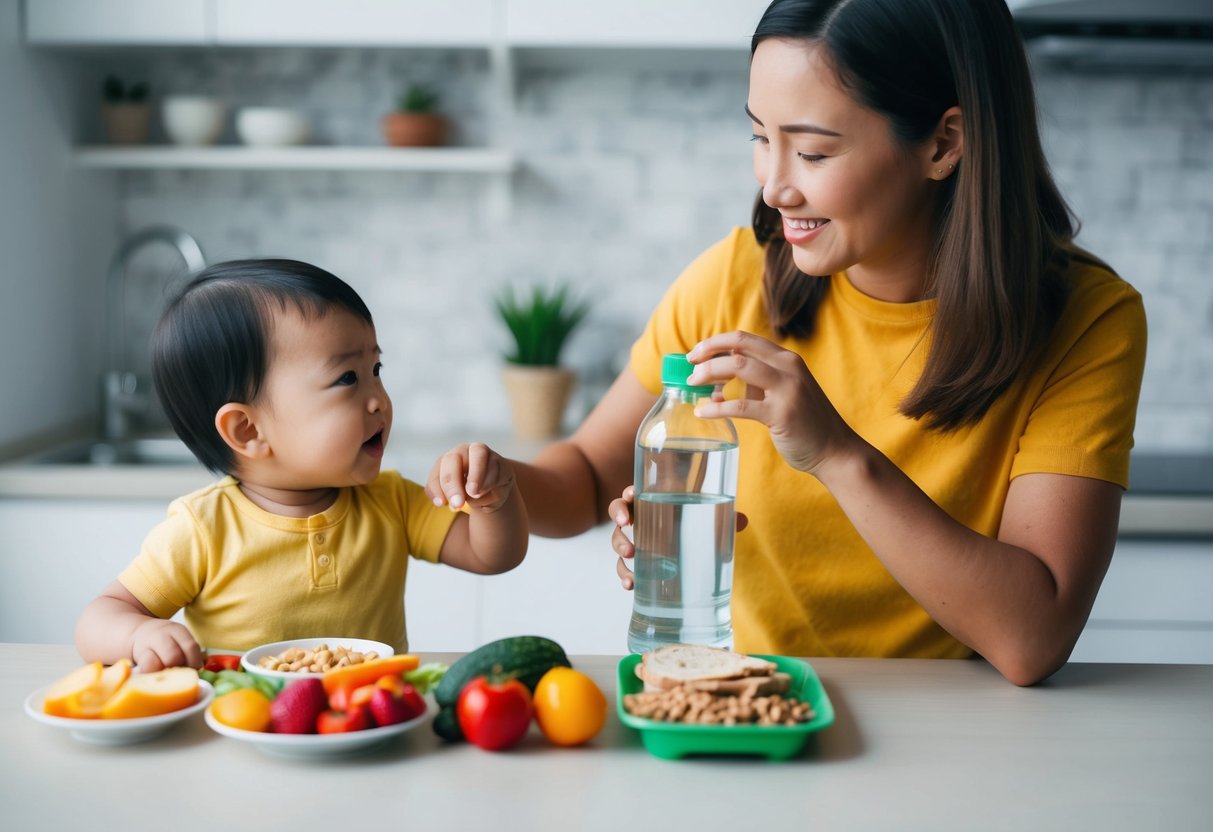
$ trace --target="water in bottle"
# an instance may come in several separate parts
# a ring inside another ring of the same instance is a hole
[[[633,613],[628,634],[628,650],[640,653],[668,643],[695,643],[732,648],[731,603],[738,444],[735,430],[727,419],[701,419],[692,413],[697,400],[711,395],[712,387],[696,387],[685,384],[693,366],[681,354],[665,357],[663,364],[663,394],[641,426],[637,438],[633,516],[635,585]]]

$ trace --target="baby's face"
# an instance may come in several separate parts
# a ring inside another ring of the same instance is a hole
[[[297,490],[371,483],[378,475],[392,423],[392,405],[380,378],[380,353],[374,328],[347,310],[332,308],[321,318],[308,319],[293,307],[277,313],[270,341],[269,365],[263,389],[257,400],[258,426],[270,446],[276,477],[284,480],[283,486]]]

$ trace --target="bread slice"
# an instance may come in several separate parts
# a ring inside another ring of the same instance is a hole
[[[730,680],[753,676],[771,676],[777,669],[775,663],[722,649],[700,645],[675,644],[662,647],[644,654],[641,662],[636,667],[636,675],[645,682],[646,688],[667,689],[691,682],[704,682]]]
[[[746,697],[764,696],[787,693],[791,687],[791,676],[786,673],[778,672],[768,676],[751,676],[726,680],[702,680],[684,683],[687,689],[708,692],[719,695],[730,695]]]

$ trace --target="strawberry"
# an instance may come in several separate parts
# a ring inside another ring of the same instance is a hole
[[[383,688],[377,687],[371,695],[367,706],[377,726],[386,726],[404,722],[416,716],[409,704],[400,698],[393,695],[390,691]]]
[[[293,681],[281,691],[271,704],[271,728],[273,732],[287,734],[312,734],[317,732],[317,720],[319,715],[328,709],[328,700],[321,682],[318,678],[306,678]]]
[[[372,727],[371,719],[363,708],[357,708],[346,712],[328,710],[320,714],[317,720],[317,729],[319,734],[340,733],[364,730]]]

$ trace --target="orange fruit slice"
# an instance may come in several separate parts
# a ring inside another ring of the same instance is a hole
[[[102,670],[96,682],[80,693],[78,697],[70,698],[66,704],[68,715],[77,718],[97,719],[101,717],[104,705],[122,686],[130,675],[133,663],[128,659],[123,659]]]
[[[44,698],[43,711],[49,715],[61,717],[71,717],[73,710],[80,709],[77,703],[82,694],[98,683],[103,669],[102,662],[94,662],[78,668],[49,686]]]
[[[271,722],[271,701],[256,689],[245,688],[232,691],[214,700],[209,707],[212,716],[220,723],[239,729],[262,732],[269,730]]]
[[[148,674],[132,674],[102,708],[101,717],[107,719],[122,719],[154,716],[178,710],[196,703],[198,695],[198,672],[192,668],[175,667]]]

